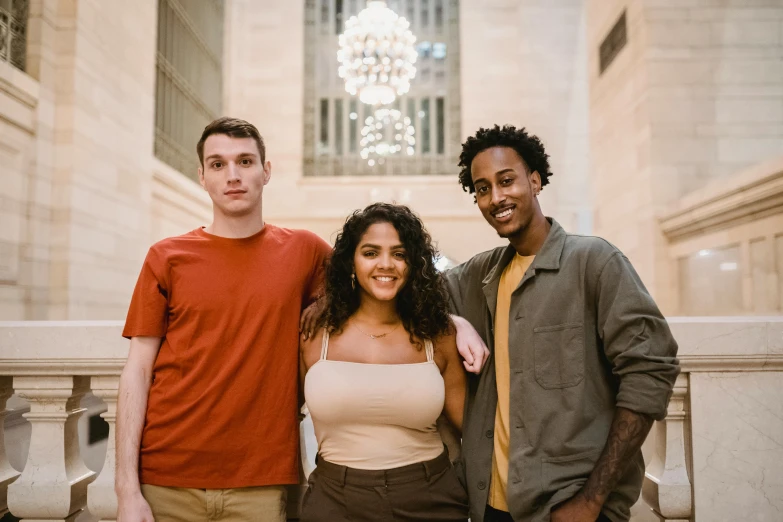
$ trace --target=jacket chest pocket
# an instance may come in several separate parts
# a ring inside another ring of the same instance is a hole
[[[585,359],[584,348],[584,328],[582,323],[569,323],[558,325],[536,327],[533,331],[535,378],[539,385],[545,389],[558,389],[572,387],[578,385],[584,378]]]

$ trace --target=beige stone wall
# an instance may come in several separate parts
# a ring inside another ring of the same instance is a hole
[[[27,69],[25,73],[0,62],[0,170],[4,182],[0,197],[0,320],[61,319],[123,319],[142,260],[150,244],[163,237],[178,234],[210,221],[211,213],[208,199],[198,186],[153,157],[155,58],[157,23],[157,2],[149,0],[121,6],[97,0],[32,0],[30,10]]]
[[[139,247],[148,241],[153,130],[156,23],[156,2],[149,0],[121,9],[115,4],[92,0],[58,2],[63,9],[56,21],[63,35],[58,47],[62,55],[57,59],[55,155],[51,257],[51,305],[49,317],[53,319],[103,319],[123,317],[143,253]]]
[[[28,215],[28,199],[33,184],[29,166],[35,159],[36,108],[38,103],[38,84],[31,78],[5,62],[0,62],[0,149],[0,177],[2,184],[0,195],[0,280],[0,316],[12,319],[24,319],[27,311],[27,303],[31,302],[33,279],[31,260],[32,248],[30,234],[31,228],[35,226],[34,216]]]
[[[591,189],[588,176],[589,161],[588,144],[587,24],[584,0],[562,0],[510,2],[506,0],[462,0],[460,4],[461,41],[462,109],[463,136],[471,135],[480,127],[506,123],[522,126],[542,139],[547,150],[554,175],[549,186],[543,190],[541,199],[545,214],[554,216],[569,231],[583,233],[591,233]]]
[[[647,248],[656,230],[650,186],[652,182],[649,156],[650,140],[646,102],[647,69],[645,65],[646,31],[641,0],[590,0],[588,4],[588,68],[590,80],[590,121],[591,179],[594,191],[593,208],[595,233],[614,243],[628,255],[650,289],[655,293],[654,269],[656,260],[655,251]],[[626,13],[629,38],[627,44],[603,75],[599,77],[598,47],[624,9]]]
[[[150,225],[149,243],[155,242],[161,239],[181,234],[200,226],[208,224],[212,221],[212,208],[210,199],[204,190],[196,183],[161,161],[154,158],[153,162]]]
[[[675,281],[666,256],[667,244],[655,220],[667,206],[714,179],[724,178],[781,153],[783,144],[783,4],[768,1],[680,0],[591,0],[588,4],[592,177],[595,188],[595,230],[625,250],[666,312],[676,310]],[[599,76],[598,47],[625,8],[627,12],[628,43],[605,72]]]
[[[655,189],[660,199],[668,203],[703,186],[714,179],[733,175],[756,163],[779,155],[783,150],[783,8],[782,2],[764,0],[727,0],[654,2],[646,0],[644,11],[648,37],[647,50],[649,114],[653,137],[652,162],[661,181]]]
[[[659,222],[668,241],[667,259],[673,282],[674,312],[679,315],[723,315],[730,313],[741,315],[778,315],[783,313],[783,212],[783,155],[724,179],[716,180],[672,204]]]
[[[56,19],[73,6],[66,2],[46,2],[35,0],[30,3],[28,27],[27,72],[22,72],[5,63],[0,63],[0,165],[4,182],[0,193],[2,204],[2,233],[0,263],[0,319],[47,319],[50,308],[51,231],[55,153],[56,86],[59,72],[57,64],[64,50],[61,45],[63,33],[67,32],[67,26],[59,29]]]

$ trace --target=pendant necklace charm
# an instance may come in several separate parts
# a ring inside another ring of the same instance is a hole
[[[366,332],[365,332],[354,323],[353,326],[363,334],[373,340],[376,340],[385,337],[396,330],[399,326],[402,323],[398,323],[391,331],[385,333],[379,334],[370,334]]]

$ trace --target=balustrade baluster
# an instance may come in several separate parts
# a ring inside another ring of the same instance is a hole
[[[677,378],[668,408],[666,419],[654,425],[655,449],[653,459],[647,467],[643,493],[644,499],[661,521],[671,522],[689,522],[692,514],[692,489],[688,467],[688,456],[691,450],[687,443],[691,435],[686,432],[689,413],[689,392],[688,374],[684,373]]]
[[[31,437],[28,456],[21,476],[8,487],[8,506],[12,514],[23,519],[72,522],[86,507],[87,486],[95,477],[96,473],[88,469],[81,458],[78,435],[78,419],[85,410],[80,407],[80,400],[89,390],[90,378],[81,376],[30,375],[13,377],[13,385],[16,392],[30,403],[30,412],[23,416],[31,422]]]
[[[3,429],[5,418],[8,412],[6,409],[7,400],[13,395],[12,377],[0,376],[0,518],[8,511],[7,500],[7,487],[19,476],[19,472],[14,469],[9,462],[5,452],[4,429]]]
[[[102,522],[115,521],[117,516],[117,499],[114,488],[114,480],[116,467],[115,454],[115,434],[119,379],[119,375],[92,377],[91,386],[93,394],[103,400],[107,406],[107,411],[100,415],[106,420],[109,426],[109,432],[107,444],[107,450],[102,470],[96,480],[88,486],[88,507],[91,513]]]

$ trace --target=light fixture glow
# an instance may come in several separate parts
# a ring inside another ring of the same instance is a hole
[[[365,120],[365,127],[361,130],[362,137],[360,142],[361,148],[360,155],[364,160],[368,160],[368,165],[372,166],[376,164],[383,164],[382,158],[401,153],[404,147],[408,155],[414,154],[415,136],[415,130],[410,124],[410,120],[403,117],[399,110],[381,108]],[[402,133],[396,130],[397,125],[401,125]]]
[[[399,96],[406,94],[409,90],[411,80],[415,77],[417,52],[414,46],[416,39],[409,29],[410,23],[387,7],[385,1],[372,0],[367,2],[367,7],[356,16],[351,17],[345,24],[345,32],[339,36],[339,49],[337,54],[339,63],[338,73],[345,83],[345,90],[352,95],[359,95],[361,102],[372,105],[383,105],[391,103]]]

